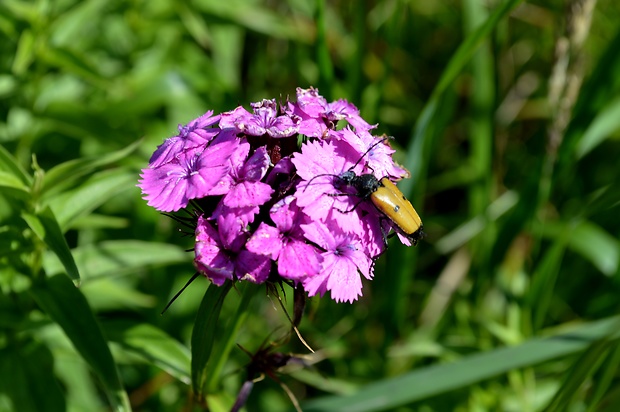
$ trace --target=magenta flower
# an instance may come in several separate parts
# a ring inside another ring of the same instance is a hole
[[[263,222],[248,241],[246,247],[252,252],[265,255],[278,262],[278,273],[284,278],[296,281],[315,276],[319,273],[322,259],[316,247],[307,243],[300,225],[308,220],[295,204],[295,199],[291,196],[287,196],[271,208],[270,215],[271,219],[277,226],[273,227]]]
[[[319,293],[322,297],[326,291],[331,291],[331,298],[339,302],[352,302],[362,295],[362,286],[360,274],[367,279],[371,279],[373,260],[365,254],[359,238],[353,234],[346,234],[341,232],[338,227],[332,225],[328,226],[320,222],[315,222],[311,224],[302,225],[306,238],[318,245],[326,251],[322,253],[323,261],[320,275],[305,278],[303,282],[304,288],[311,297]]]
[[[278,116],[277,105],[275,99],[269,100],[264,99],[260,102],[252,103],[254,114],[250,113],[241,106],[230,112],[223,113],[220,123],[220,127],[225,128],[234,128],[239,133],[243,133],[250,136],[261,136],[266,134],[274,138],[280,138],[292,136],[298,132],[298,127],[299,119],[295,116],[286,115]]]
[[[359,132],[366,131],[376,128],[376,125],[370,125],[360,116],[359,111],[354,105],[343,99],[330,103],[328,103],[323,114],[322,115],[327,119],[333,122],[336,122],[340,120],[345,120]]]
[[[252,113],[241,107],[214,117],[212,110],[179,129],[179,135],[166,140],[154,153],[148,168],[142,170],[138,185],[149,205],[165,213],[188,209],[177,219],[195,228],[194,264],[197,270],[218,286],[230,281],[285,283],[301,286],[310,296],[328,293],[338,302],[352,302],[362,295],[362,278],[372,279],[374,259],[385,251],[387,235],[394,231],[405,245],[417,240],[376,207],[374,192],[383,178],[394,181],[407,176],[407,171],[395,163],[385,137],[375,137],[370,132],[375,128],[361,118],[357,108],[345,100],[328,103],[315,89],[297,89],[297,102],[287,101],[284,110],[274,99],[251,103]],[[364,187],[360,182],[371,182]]]
[[[148,205],[165,212],[176,211],[187,206],[190,200],[200,198],[208,195],[214,190],[229,169],[227,161],[239,143],[238,138],[231,139],[223,136],[215,139],[204,149],[194,149],[181,153],[170,162],[166,163],[159,167],[143,169],[138,186],[141,188]]]
[[[397,180],[409,176],[408,171],[394,162],[391,155],[396,151],[386,144],[376,144],[379,139],[385,139],[385,136],[378,139],[366,131],[354,132],[348,127],[341,131],[343,139],[359,153],[358,159],[362,157],[366,166],[363,173],[371,173],[380,178],[385,177],[389,177]]]
[[[274,191],[268,184],[261,182],[267,171],[269,166],[270,160],[267,154],[265,147],[258,148],[250,158],[245,161],[250,149],[250,144],[244,141],[237,152],[230,158],[230,169],[228,177],[230,182],[225,195],[222,200],[223,204],[229,207],[256,207],[261,205],[271,198]]]
[[[182,152],[197,148],[204,147],[219,133],[220,128],[209,128],[220,120],[220,115],[212,116],[213,111],[208,111],[203,115],[184,126],[179,124],[178,129],[179,135],[166,139],[157,149],[153,154],[149,162],[149,166],[153,168],[171,162],[175,157],[180,155]]]
[[[271,262],[267,256],[256,254],[243,248],[248,235],[241,230],[233,214],[226,216],[220,216],[217,220],[217,229],[202,216],[198,217],[196,232],[196,240],[194,264],[199,271],[217,285],[221,286],[226,280],[246,280],[256,283],[262,283],[269,277]]]
[[[354,191],[342,185],[338,176],[347,171],[354,166],[359,156],[353,148],[340,140],[318,141],[303,144],[300,153],[295,154],[292,160],[297,170],[297,175],[301,177],[303,181],[299,184],[296,193],[297,203],[310,218],[325,221],[329,218],[336,221],[343,231],[360,233],[364,231],[362,215],[368,213],[377,214],[368,204],[362,204],[356,207],[360,199],[356,196]],[[363,166],[358,164],[353,170],[361,171]],[[347,192],[351,195],[342,195]]]
[[[299,116],[301,119],[299,126],[299,133],[309,136],[316,137],[323,137],[327,130],[334,128],[336,123],[341,120],[345,120],[358,131],[367,131],[376,127],[369,124],[359,115],[359,110],[352,104],[342,99],[335,102],[329,103],[323,97],[319,95],[317,90],[313,88],[307,89],[297,88],[297,103],[289,103],[289,112]]]
[[[224,195],[215,210],[212,217],[216,218],[221,215],[235,214],[245,227],[254,221],[254,217],[260,210],[259,206],[270,200],[274,190],[269,184],[261,182],[267,172],[270,162],[269,158],[264,147],[258,148],[250,158],[246,160],[251,146],[244,140],[229,159],[229,173],[222,178],[218,185],[210,194],[215,195]]]

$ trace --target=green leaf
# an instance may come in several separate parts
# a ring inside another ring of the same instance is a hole
[[[30,187],[32,183],[32,178],[24,171],[16,160],[4,147],[5,146],[0,145],[0,170],[3,170],[14,177],[9,178],[14,181],[15,179],[21,182],[21,187]],[[1,181],[2,181],[5,185],[4,178],[3,177]],[[18,186],[16,182],[11,184]]]
[[[127,396],[122,386],[115,363],[101,329],[85,298],[67,277],[63,275],[57,275],[52,277],[39,279],[34,285],[30,292],[37,303],[47,315],[61,327],[76,349],[90,366],[106,388],[112,405],[119,411],[131,411]]]
[[[35,37],[32,31],[28,29],[22,31],[19,40],[12,67],[12,72],[18,75],[23,75],[24,73],[35,59],[34,47],[35,45]]]
[[[442,96],[449,86],[453,83],[479,47],[501,20],[523,0],[507,0],[497,8],[481,26],[471,33],[467,37],[452,56],[441,76],[441,77],[432,94],[418,118],[407,152],[409,155],[403,165],[411,172],[411,178],[403,180],[399,185],[403,193],[410,194],[414,184],[420,181],[422,171],[421,167],[426,164],[425,158],[426,152],[425,148],[427,144],[426,140],[430,138],[434,117],[437,112]]]
[[[81,229],[124,229],[130,227],[131,220],[127,218],[105,215],[106,214],[89,213],[89,214],[77,217],[76,219],[71,222],[68,228],[80,230]]]
[[[306,412],[329,411],[350,411],[363,412],[389,410],[471,385],[518,368],[528,367],[560,357],[566,356],[583,350],[591,343],[606,336],[618,336],[620,317],[612,317],[581,325],[572,331],[547,338],[533,338],[518,346],[502,348],[469,356],[453,363],[428,366],[397,377],[376,382],[362,387],[355,393],[349,396],[320,398],[303,404],[302,409]]]
[[[19,342],[22,346],[18,348],[7,347],[0,351],[0,393],[4,394],[12,400],[12,411],[56,411],[61,412],[66,410],[66,403],[60,386],[53,372],[53,358],[48,348],[38,343],[32,342]]]
[[[216,330],[220,312],[225,298],[232,286],[232,281],[227,281],[224,285],[219,287],[213,284],[209,286],[200,305],[193,328],[191,340],[191,370],[192,386],[194,393],[197,397],[199,402],[205,399],[205,394],[204,390],[207,379],[207,366],[211,353],[216,335]]]
[[[577,158],[581,158],[601,143],[613,133],[620,129],[620,99],[615,99],[608,104],[593,120],[577,144],[576,152]]]
[[[122,310],[144,308],[151,308],[156,305],[157,299],[153,296],[143,293],[136,289],[133,281],[136,278],[122,277],[124,278],[106,276],[102,276],[90,281],[84,281],[81,285],[81,289],[94,311],[98,311]]]
[[[117,342],[124,350],[137,356],[143,361],[159,368],[186,384],[191,384],[190,359],[190,350],[161,330],[149,324],[124,321],[105,321],[103,326],[110,341]]]
[[[90,24],[106,12],[107,1],[103,0],[89,0],[73,3],[70,7],[66,9],[54,19],[50,28],[50,37],[53,44],[66,46],[75,48],[76,39],[81,40],[80,36],[87,30]]]
[[[142,142],[138,141],[116,152],[106,154],[102,156],[95,156],[72,160],[63,163],[47,171],[43,179],[40,196],[44,199],[48,198],[72,185],[78,179],[94,171],[98,168],[105,166],[124,158],[134,151],[138,146]]]
[[[615,33],[611,34],[607,42],[601,44],[600,57],[594,62],[592,71],[582,86],[576,103],[573,112],[571,123],[567,131],[568,135],[578,133],[577,139],[581,136],[585,127],[592,124],[592,119],[597,118],[599,113],[609,107],[609,102],[613,101],[617,98],[620,87],[620,80],[617,75],[620,65],[620,55],[616,52],[620,46],[620,27],[615,27]],[[571,165],[573,164],[572,155],[571,157]]]
[[[614,275],[618,269],[620,244],[616,238],[599,226],[589,221],[583,221],[574,230],[570,238],[569,247],[587,259],[604,274],[608,276]]]
[[[271,9],[249,2],[241,0],[229,0],[228,2],[212,1],[201,1],[193,4],[200,11],[217,18],[227,20],[246,28],[276,38],[290,39],[296,41],[304,43],[310,43],[312,39],[313,28],[298,20],[294,21],[290,19],[283,18],[282,14],[278,13]]]
[[[23,202],[27,202],[30,197],[30,192],[29,188],[23,185],[21,181],[12,174],[2,171],[0,171],[0,194],[6,195],[7,199],[18,199]],[[21,209],[23,203],[17,203],[18,204],[10,209]]]
[[[260,286],[246,281],[247,284],[239,287],[242,297],[236,311],[235,315],[228,320],[224,333],[219,338],[215,350],[214,357],[214,361],[208,365],[206,387],[208,391],[215,391],[219,382],[220,376],[225,364],[229,357],[231,351],[235,344],[239,330],[244,323],[249,313],[248,307],[252,299],[256,294]]]
[[[545,252],[545,256],[537,266],[532,278],[532,284],[526,295],[526,300],[533,313],[533,321],[534,329],[537,330],[542,326],[545,319],[552,300],[555,285],[565,250],[567,241],[567,235],[553,243],[550,249]]]
[[[517,192],[513,191],[506,191],[492,202],[487,208],[483,215],[476,216],[460,225],[437,241],[435,246],[439,253],[443,254],[447,254],[452,252],[471,241],[476,236],[480,234],[490,223],[495,221],[504,215],[517,205],[519,200]]]
[[[22,213],[22,217],[33,231],[56,255],[62,264],[68,276],[74,280],[79,280],[80,275],[70,250],[58,223],[51,209],[47,207],[36,215],[25,212]]]
[[[68,406],[66,411],[100,411],[105,409],[106,404],[105,400],[100,395],[101,392],[97,386],[88,364],[83,361],[80,356],[74,349],[58,348],[53,348],[54,354],[59,361],[55,363],[54,371],[63,385]],[[56,328],[59,333],[63,335],[64,339],[68,340],[60,328]]]
[[[601,227],[589,221],[581,221],[577,223],[571,222],[546,222],[543,227],[543,235],[549,238],[561,238],[566,235],[566,230],[570,231],[570,235],[568,238],[568,244],[569,248],[587,259],[604,274],[608,276],[614,275],[618,269],[620,257],[620,245],[617,239],[611,235]]]
[[[64,71],[75,74],[79,77],[82,77],[103,89],[107,86],[107,80],[99,73],[99,69],[97,65],[90,61],[88,53],[77,51],[69,48],[61,47],[57,47],[52,44],[48,44],[40,48],[37,55],[40,60],[52,66],[55,66]]]
[[[544,410],[547,412],[555,411],[560,412],[570,410],[570,406],[574,404],[574,399],[580,388],[592,375],[608,352],[611,343],[608,339],[604,338],[592,343],[589,347],[572,366],[570,370],[564,375],[564,381],[553,398]]]
[[[602,410],[597,406],[601,406],[604,404],[609,405],[609,402],[601,402],[601,400],[605,394],[614,384],[616,373],[620,364],[620,345],[614,345],[610,350],[606,358],[602,361],[601,372],[593,384],[591,400],[588,412],[592,412],[595,410]]]
[[[0,171],[0,188],[6,188],[15,189],[23,192],[28,194],[29,190],[28,187],[23,184],[16,176],[7,172]]]
[[[102,276],[111,275],[117,276],[134,272],[138,269],[146,267],[161,266],[186,262],[191,258],[181,247],[171,244],[132,240],[113,240],[91,245],[87,245],[76,248],[72,251],[76,263],[84,279],[90,279]],[[59,262],[51,255],[46,255],[43,264],[48,274],[58,274],[63,269]]]
[[[51,200],[50,205],[56,216],[61,227],[66,229],[78,218],[86,215],[110,199],[122,192],[130,188],[134,188],[137,181],[137,177],[135,173],[124,170],[113,170],[103,172],[95,175],[74,190],[60,194]]]

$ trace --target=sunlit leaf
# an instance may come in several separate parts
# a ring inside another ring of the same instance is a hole
[[[362,387],[354,395],[338,397],[328,397],[307,402],[303,407],[303,411],[356,411],[363,412],[388,410],[477,383],[517,368],[529,367],[546,361],[581,351],[591,343],[606,336],[617,336],[620,320],[617,316],[580,326],[569,332],[546,338],[533,338],[517,346],[498,349],[469,356],[452,363],[421,368],[401,376],[376,382]]]
[[[7,182],[2,179],[4,185],[10,185],[17,188],[22,187],[29,187],[32,181],[32,179],[21,167],[15,158],[0,144],[0,169],[6,173]],[[17,181],[21,182],[20,186]]]
[[[106,321],[103,325],[107,335],[111,341],[116,342],[125,350],[141,358],[144,362],[148,362],[161,369],[188,385],[191,383],[190,360],[190,350],[175,340],[163,331],[151,325],[143,323],[134,323],[126,321]]]
[[[609,276],[615,274],[618,269],[620,246],[618,239],[610,234],[602,228],[590,222],[582,222],[576,227],[570,240],[569,246],[589,260],[603,273]]]
[[[96,244],[79,247],[71,251],[82,275],[86,279],[109,275],[117,276],[135,272],[138,268],[160,266],[191,261],[191,256],[180,247],[175,245],[135,240],[112,240]],[[58,261],[48,255],[44,261],[44,266],[48,274],[58,274],[62,269]]]
[[[122,170],[116,170],[98,173],[74,190],[65,192],[53,198],[50,204],[56,215],[60,226],[65,229],[78,218],[85,215],[118,194],[135,187],[136,177],[134,173]]]
[[[577,157],[580,158],[587,154],[594,148],[601,143],[613,133],[620,130],[620,99],[616,99],[608,104],[606,108],[600,112],[592,122],[579,141],[576,151]]]
[[[93,172],[100,167],[105,166],[124,158],[132,152],[139,146],[140,142],[138,141],[118,151],[100,156],[90,157],[67,161],[47,171],[44,177],[41,192],[41,197],[48,198],[67,188],[79,178]]]
[[[54,215],[50,208],[47,207],[39,213],[34,214],[23,212],[22,216],[36,235],[54,252],[62,264],[68,276],[72,279],[76,280],[80,278],[79,272],[66,240]]]

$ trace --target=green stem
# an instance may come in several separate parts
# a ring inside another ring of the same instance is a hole
[[[258,290],[260,286],[249,282],[244,282],[245,284],[241,290],[241,300],[234,316],[229,322],[225,331],[225,335],[217,346],[213,357],[213,362],[208,366],[207,383],[206,381],[207,392],[210,393],[216,390],[220,375],[225,364],[235,343],[238,332],[241,326],[245,321],[248,314],[248,310],[250,302]]]

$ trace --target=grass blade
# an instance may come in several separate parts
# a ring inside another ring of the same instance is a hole
[[[571,332],[545,338],[533,338],[518,346],[508,347],[473,355],[451,364],[436,365],[420,369],[395,378],[388,379],[367,385],[351,396],[337,397],[328,397],[309,402],[302,406],[305,412],[330,411],[350,411],[362,412],[379,411],[391,409],[467,386],[504,373],[517,368],[527,367],[581,351],[593,342],[606,336],[618,334],[620,317],[612,317],[582,325]]]

